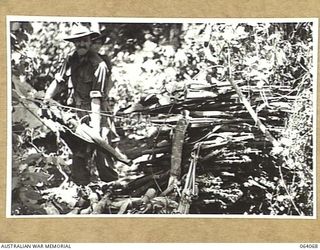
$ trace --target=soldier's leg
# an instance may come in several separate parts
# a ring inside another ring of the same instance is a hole
[[[86,185],[90,183],[90,176],[91,178],[90,172],[88,168],[88,164],[90,156],[90,154],[87,149],[88,149],[88,144],[81,140],[77,138],[72,139],[70,147],[73,153],[71,169],[71,177],[73,181],[74,182],[78,185]],[[89,104],[87,103],[83,103],[79,100],[76,99],[76,107],[85,110],[89,110]],[[77,113],[78,117],[82,119],[82,122],[86,122],[83,120],[88,118],[88,113],[84,111],[78,111]]]
[[[97,169],[101,180],[107,182],[113,181],[118,179],[118,173],[114,170],[112,168],[114,163],[110,155],[104,153],[97,150],[97,153],[95,159]]]
[[[90,172],[88,169],[88,163],[89,155],[87,151],[88,143],[85,142],[79,138],[70,133],[66,133],[63,138],[71,150],[72,152],[72,163],[70,168],[71,172],[71,180],[78,185],[87,185],[90,181]]]
[[[71,173],[71,177],[73,181],[74,182],[78,185],[86,185],[90,183],[90,172],[87,167],[88,163],[88,157],[85,153],[87,152],[77,151],[79,152],[74,152],[73,159],[72,157]]]
[[[90,181],[90,172],[88,169],[88,163],[89,155],[87,151],[87,143],[72,135],[65,137],[65,140],[72,152],[71,178],[73,182],[74,182],[78,185],[87,185]]]

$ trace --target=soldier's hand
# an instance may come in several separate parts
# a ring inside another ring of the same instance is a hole
[[[63,81],[64,81],[63,76],[64,75],[60,75],[62,74],[58,72],[57,74],[56,72],[54,79],[55,77],[55,80],[59,83]]]
[[[43,102],[40,108],[39,116],[42,118],[46,118],[50,119],[52,118],[52,114],[49,108],[49,106],[48,102]]]

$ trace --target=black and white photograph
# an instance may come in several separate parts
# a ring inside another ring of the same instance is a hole
[[[316,150],[316,80],[318,33],[318,20],[313,18],[267,19],[194,19],[75,17],[7,16],[8,127],[7,184],[7,217],[19,218],[34,217],[95,217],[252,218],[316,219]]]

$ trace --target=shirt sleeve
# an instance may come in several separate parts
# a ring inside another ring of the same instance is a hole
[[[58,83],[65,82],[65,83],[67,82],[67,78],[70,77],[71,73],[70,63],[70,59],[68,56],[64,61],[61,67],[57,73],[56,73],[54,77],[55,79]]]
[[[91,58],[93,62],[94,75],[94,79],[92,89],[90,93],[90,98],[95,98],[106,97],[107,93],[107,87],[111,70],[108,66],[107,64],[98,53],[93,53],[92,57]]]
[[[105,90],[104,90],[106,95],[108,95],[111,89],[114,85],[114,83],[111,78],[112,70],[112,65],[110,60],[108,56],[106,55],[101,55],[102,59],[106,62],[108,69],[108,73],[107,80],[105,88]]]
[[[69,58],[66,58],[63,63],[59,70],[54,76],[54,81],[56,82],[56,86],[54,91],[52,95],[53,95],[54,99],[58,100],[68,88],[68,80],[71,73],[70,71],[69,62]]]

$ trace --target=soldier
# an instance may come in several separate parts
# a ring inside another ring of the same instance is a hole
[[[71,35],[65,38],[64,40],[71,42],[75,45],[75,51],[72,56],[66,59],[64,64],[59,73],[56,74],[55,78],[48,88],[45,95],[45,100],[51,99],[63,88],[68,87],[69,97],[67,103],[81,110],[78,115],[83,118],[90,117],[90,126],[97,131],[101,132],[101,117],[100,113],[102,104],[107,97],[108,81],[110,74],[110,70],[104,60],[100,57],[98,53],[91,48],[92,44],[92,38],[101,35],[97,32],[94,32],[85,26],[79,24],[73,27],[71,31]],[[79,185],[87,185],[90,181],[90,172],[88,168],[88,162],[91,157],[92,150],[88,150],[89,147],[85,146],[81,142],[74,139],[67,142],[73,153],[71,172],[71,177],[74,182]],[[117,173],[113,170],[106,167],[104,158],[101,155],[96,158],[97,166],[100,178],[105,181],[110,181],[117,178]]]
[[[109,75],[108,82],[105,91],[108,98],[104,99],[104,100],[101,104],[101,109],[104,111],[110,112],[111,111],[109,94],[110,91],[113,86],[113,81],[110,79],[111,73],[112,68],[110,58],[105,54],[101,54],[100,52],[101,48],[104,44],[107,36],[105,30],[102,30],[100,35],[94,35],[92,39],[92,47],[91,45],[92,50],[98,53],[100,57],[104,60],[108,68]],[[109,142],[113,141],[118,140],[118,135],[115,130],[115,127],[113,121],[108,117],[102,117],[102,124],[109,125],[106,127],[107,126],[102,127],[102,135],[104,138],[108,138]],[[95,33],[100,33],[99,29],[100,28],[96,27],[97,32]]]

